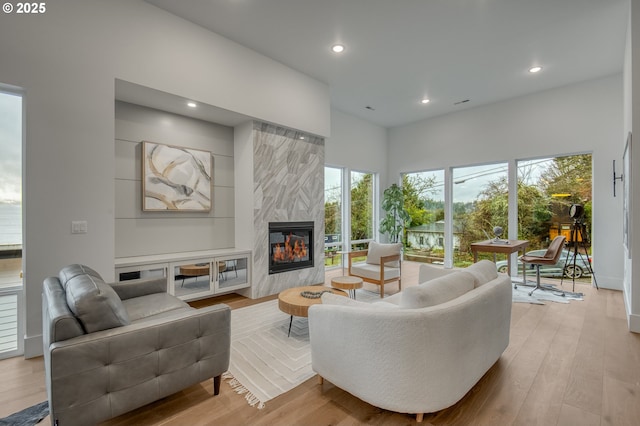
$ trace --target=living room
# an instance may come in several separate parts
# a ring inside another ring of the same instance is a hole
[[[2,15],[0,29],[0,82],[23,93],[26,113],[24,157],[25,231],[24,251],[25,331],[25,358],[39,357],[42,353],[41,297],[42,281],[70,263],[83,263],[99,271],[108,282],[116,279],[115,259],[125,246],[117,216],[119,194],[115,177],[119,160],[115,155],[117,87],[122,82],[198,102],[246,118],[245,123],[225,124],[234,131],[233,171],[235,199],[232,235],[225,234],[224,245],[209,248],[232,247],[255,250],[253,206],[254,197],[237,197],[252,190],[253,179],[241,171],[249,167],[239,145],[253,137],[246,128],[248,120],[272,124],[324,139],[324,164],[377,173],[381,189],[398,180],[399,173],[505,161],[514,164],[517,160],[588,152],[593,154],[595,266],[601,288],[621,290],[629,330],[640,332],[640,281],[637,276],[638,260],[626,259],[622,239],[622,199],[612,194],[611,165],[614,159],[621,165],[626,136],[640,116],[631,107],[638,96],[632,89],[638,55],[633,55],[632,42],[640,43],[636,28],[640,23],[636,1],[631,2],[631,27],[618,48],[626,58],[618,71],[586,81],[567,81],[566,85],[395,127],[387,128],[332,107],[329,85],[142,1],[89,2],[65,1],[50,5],[43,16]],[[89,226],[87,234],[70,235],[70,222],[83,219]],[[631,186],[637,195],[640,177],[631,175]],[[632,239],[631,253],[638,250],[638,239]],[[184,245],[190,236],[176,242]],[[632,207],[640,198],[632,196]]]

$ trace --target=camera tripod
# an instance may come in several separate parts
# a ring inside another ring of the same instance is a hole
[[[573,284],[572,291],[575,292],[576,262],[578,255],[582,261],[587,267],[593,278],[593,281],[597,289],[599,290],[595,273],[592,267],[586,244],[588,237],[585,225],[580,219],[575,219],[571,227],[569,242],[567,241],[566,245],[569,249],[566,256],[564,264],[565,265],[560,284],[561,286],[564,279],[564,271],[568,270],[571,271],[571,276]],[[573,257],[572,264],[568,266],[569,256],[571,252],[571,248],[573,248]],[[578,250],[581,244],[584,254]],[[584,256],[586,256],[586,263],[583,256]],[[568,269],[571,265],[572,268]]]

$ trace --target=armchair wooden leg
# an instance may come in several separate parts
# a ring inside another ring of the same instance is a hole
[[[220,391],[221,375],[220,375],[213,377],[213,381],[214,395],[218,395]]]
[[[424,413],[417,413],[416,416],[416,421],[417,423],[421,423],[423,420]]]
[[[380,286],[380,298],[383,298],[384,296],[384,284],[383,282]]]
[[[318,375],[318,381],[320,385],[323,385],[324,380],[322,376]]]

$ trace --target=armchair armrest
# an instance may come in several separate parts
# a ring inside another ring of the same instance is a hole
[[[156,293],[163,293],[167,292],[167,277],[152,277],[150,278],[146,278],[122,281],[109,284],[116,292],[120,299],[124,300]]]
[[[351,268],[353,260],[353,258],[357,257],[366,256],[368,252],[366,249],[364,250],[353,251],[348,253],[348,257],[349,261],[348,266],[349,275],[351,275]]]
[[[384,266],[389,262],[398,261],[400,264],[401,258],[400,254],[393,254],[395,255],[381,256],[380,259],[380,264]]]

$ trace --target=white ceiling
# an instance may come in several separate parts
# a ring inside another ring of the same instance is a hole
[[[385,127],[393,127],[459,110],[620,72],[622,68],[629,6],[628,0],[201,0],[145,0],[150,3],[197,24],[328,84],[333,107]],[[330,46],[342,42],[347,48],[341,55],[332,54]],[[544,71],[530,75],[528,67],[542,65]],[[426,106],[419,102],[426,96],[432,101]],[[453,105],[466,99],[470,102]]]

